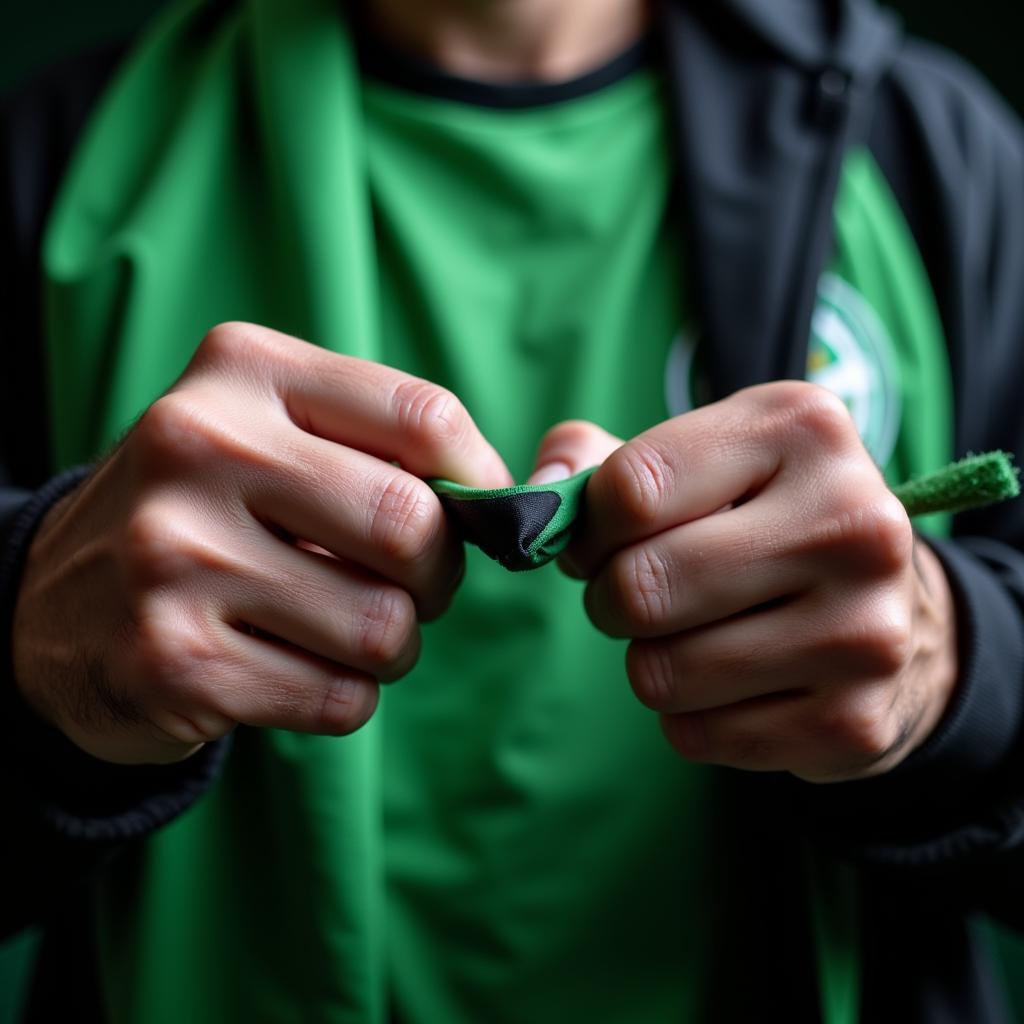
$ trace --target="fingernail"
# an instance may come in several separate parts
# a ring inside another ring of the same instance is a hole
[[[568,479],[572,474],[571,467],[564,462],[556,461],[539,468],[529,479],[528,484],[546,484]]]

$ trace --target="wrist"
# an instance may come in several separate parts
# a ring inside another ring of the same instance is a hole
[[[816,786],[793,780],[794,792],[811,831],[821,840],[859,858],[889,862],[937,856],[933,844],[940,841],[960,856],[984,838],[984,830],[970,829],[973,823],[1005,813],[1004,802],[1015,792],[1020,773],[1020,733],[1024,710],[1024,692],[1019,685],[1024,651],[1020,644],[1021,626],[1020,608],[998,576],[1003,545],[985,540],[918,540],[918,551],[926,549],[940,562],[955,605],[957,674],[949,701],[937,716],[938,724],[894,769],[868,778],[827,786]]]
[[[926,742],[935,731],[953,702],[959,674],[957,616],[951,585],[942,564],[931,548],[918,539],[914,547],[913,568],[912,654],[905,675],[904,688],[909,708],[906,713],[909,724],[909,738],[902,751],[901,761]]]
[[[27,494],[24,501],[4,527],[3,546],[0,552],[0,673],[4,687],[11,686],[21,690],[16,681],[13,652],[16,641],[14,622],[24,589],[26,570],[31,550],[43,524],[53,509],[71,494],[90,472],[90,467],[76,467],[52,479],[35,493]]]
[[[60,517],[76,493],[72,490],[62,494],[37,516],[22,552],[21,566],[12,597],[13,606],[10,617],[9,662],[15,689],[26,706],[47,726],[59,728],[50,700],[46,699],[45,688],[41,683],[48,651],[51,659],[56,640],[46,635],[45,620],[56,618],[45,613],[46,602],[41,593],[46,572],[42,564],[48,530]]]

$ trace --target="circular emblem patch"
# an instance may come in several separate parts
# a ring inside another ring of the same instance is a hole
[[[839,276],[828,271],[819,280],[817,304],[812,318],[808,352],[807,379],[828,389],[838,396],[847,407],[866,448],[879,466],[884,466],[892,454],[898,435],[901,414],[899,367],[892,341],[883,323],[865,297]],[[696,340],[690,332],[683,331],[672,341],[666,362],[665,383],[666,406],[670,417],[685,412],[710,400],[709,388],[697,354]]]

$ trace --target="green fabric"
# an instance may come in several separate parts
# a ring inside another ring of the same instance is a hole
[[[821,983],[821,1016],[824,1024],[858,1024],[860,1017],[860,924],[858,900],[859,888],[856,868],[851,864],[824,857],[805,844],[803,854],[811,906],[812,926],[818,952]]]
[[[704,885],[707,770],[682,763],[664,742],[654,717],[636,702],[623,673],[624,643],[599,635],[583,613],[581,586],[553,569],[513,574],[469,548],[466,577],[449,613],[424,631],[424,650],[416,671],[386,693],[384,789],[389,891],[389,951],[398,1016],[419,1021],[698,1021],[704,1019],[705,935],[711,908]],[[542,434],[562,418],[594,419],[618,436],[632,436],[664,418],[663,379],[668,347],[682,319],[674,221],[669,214],[669,156],[661,80],[643,72],[590,96],[531,110],[493,110],[419,96],[378,83],[365,83],[369,170],[379,242],[383,342],[386,361],[444,384],[459,396],[520,481],[529,477]]]
[[[990,505],[1020,495],[1018,471],[1011,463],[1012,456],[999,450],[965,458],[925,475],[897,485],[893,490],[912,518],[939,513],[956,513]],[[515,499],[523,495],[549,494],[558,500],[554,512],[528,546],[525,555],[510,562],[494,554],[463,525],[466,540],[478,544],[490,557],[496,557],[508,570],[519,571],[541,568],[557,557],[569,542],[582,512],[585,487],[595,468],[591,468],[562,481],[546,484],[524,485],[495,489],[472,488],[449,481],[436,479],[428,481],[435,493],[452,501],[457,520],[462,503],[488,503],[498,499]]]
[[[31,975],[40,946],[41,934],[38,929],[30,928],[0,944],[0,1024],[17,1024],[23,1020],[23,1015],[29,994]]]
[[[948,528],[950,514],[1015,496],[1019,491],[1016,475],[1003,453],[988,453],[934,470],[951,448],[951,391],[940,323],[928,280],[901,213],[873,160],[864,150],[849,155],[835,212],[840,243],[830,274],[823,279],[818,314],[843,317],[861,313],[877,319],[872,338],[899,371],[899,395],[892,448],[884,464],[886,477],[921,530],[936,532]],[[820,860],[809,867],[813,923],[818,940],[823,1019],[834,1024],[857,1020],[859,965],[855,875],[848,867]],[[524,569],[543,565],[567,544],[573,524],[570,510],[560,504],[557,517],[531,550],[531,557],[514,567]],[[437,491],[473,501],[543,488],[511,488],[498,491],[475,490],[433,481]],[[840,297],[850,279],[872,298],[868,310],[849,310]],[[809,376],[826,345],[812,334]],[[568,482],[574,494],[584,488],[590,472]],[[558,547],[550,552],[541,542],[555,533]],[[887,425],[883,422],[874,430],[882,445]],[[919,475],[894,485],[909,473]]]
[[[374,238],[365,180],[361,112],[353,55],[333,2],[256,0],[230,9],[192,3],[174,6],[129,58],[93,119],[57,200],[44,243],[56,450],[61,465],[92,457],[109,444],[182,371],[206,329],[223,320],[247,318],[316,340],[326,347],[369,358],[380,358]],[[240,1021],[384,1022],[388,1016],[381,805],[381,720],[343,741],[277,732],[239,733],[227,773],[212,795],[150,843],[137,859],[113,864],[97,888],[104,993],[112,1022]]]
[[[842,186],[834,210],[838,247],[831,269],[838,279],[855,283],[879,320],[878,335],[891,347],[899,368],[900,420],[898,440],[890,455],[881,464],[890,487],[941,468],[953,458],[953,391],[942,324],[927,273],[908,226],[880,169],[866,149],[852,151],[845,162]],[[915,525],[924,533],[948,532],[951,515],[940,513],[921,518]],[[826,301],[835,300],[832,291]]]
[[[895,488],[895,494],[903,503],[912,518],[937,512],[954,513],[987,506],[1020,495],[1018,471],[1011,463],[1012,456],[1000,451],[994,451],[964,458],[928,475],[908,481]]]
[[[524,571],[543,567],[558,556],[568,543],[581,511],[586,485],[595,468],[590,468],[565,480],[535,485],[524,485],[495,489],[470,488],[447,480],[432,480],[427,482],[438,495],[451,501],[456,509],[464,502],[492,502],[496,499],[516,499],[523,495],[540,494],[554,495],[557,500],[555,510],[538,534],[526,547],[526,553],[512,561],[503,561],[504,566],[513,571]],[[497,557],[468,532],[465,538],[477,544],[492,557]]]
[[[57,459],[67,465],[100,452],[181,372],[206,328],[228,318],[259,321],[340,351],[390,363],[444,384],[459,395],[519,479],[527,476],[542,432],[560,418],[586,417],[627,438],[664,418],[663,377],[672,336],[686,316],[680,305],[661,82],[645,73],[593,96],[539,110],[494,112],[361,84],[335,3],[319,0],[254,0],[226,10],[190,3],[173,8],[131,58],[96,114],[60,194],[44,243]],[[625,684],[622,643],[597,634],[584,618],[578,584],[553,571],[513,576],[471,550],[466,579],[449,614],[424,629],[423,657],[410,678],[387,690],[373,722],[344,740],[241,729],[224,778],[193,810],[108,870],[98,890],[105,995],[113,1022],[204,1020],[383,1022],[391,1012],[416,1022],[710,1019],[702,925],[716,909],[705,905],[708,770],[676,758]],[[878,172],[864,157],[851,157],[836,212],[838,254],[818,305],[834,317],[845,315],[840,284],[855,285],[880,314],[904,369],[896,479],[933,468],[950,432],[938,323],[920,264]],[[858,985],[855,924],[843,910],[851,890],[825,870],[814,884],[824,1002],[830,1024],[847,1021]],[[913,390],[921,376],[938,389],[935,395]]]

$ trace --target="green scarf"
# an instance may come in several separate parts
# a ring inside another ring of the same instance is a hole
[[[128,61],[109,91],[78,150],[51,219],[44,246],[56,456],[61,466],[95,458],[184,370],[203,333],[214,323],[245,318],[312,340],[331,350],[373,359],[378,355],[374,242],[362,158],[359,71],[336,4],[327,0],[254,0],[238,5],[176,4]],[[261,1020],[373,1024],[386,1019],[378,731],[373,722],[344,742],[272,731],[240,734],[223,783],[195,811],[159,834],[129,880],[122,861],[101,892],[101,956],[107,1001],[112,1021]],[[224,976],[223,949],[232,949],[232,962],[266,966],[240,977]],[[228,921],[208,909],[218,905],[237,907],[239,917]],[[216,891],[225,897],[208,903],[203,893]]]
[[[325,348],[367,358],[378,356],[374,243],[362,159],[359,75],[336,4],[322,0],[254,0],[238,5],[178,4],[129,60],[101,106],[72,165],[53,214],[45,242],[56,455],[61,466],[92,458],[106,447],[183,371],[204,332],[218,322],[245,317],[317,342]]]

